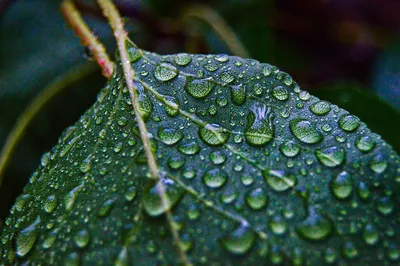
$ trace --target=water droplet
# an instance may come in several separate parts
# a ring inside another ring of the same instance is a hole
[[[172,145],[177,143],[178,142],[183,138],[183,134],[180,130],[176,130],[171,128],[159,128],[158,132],[158,136],[162,142],[168,145]]]
[[[245,199],[247,204],[251,209],[255,210],[259,210],[263,208],[267,205],[268,201],[268,196],[264,189],[260,188],[257,188],[251,191],[247,194]]]
[[[337,253],[334,249],[330,248],[327,248],[325,251],[324,258],[326,262],[326,263],[331,264],[335,263],[337,259]]]
[[[86,247],[88,244],[90,239],[90,235],[88,231],[85,229],[81,229],[74,237],[74,242],[77,247],[82,248]]]
[[[218,65],[212,62],[208,63],[207,63],[202,66],[207,70],[207,71],[212,72],[216,71],[219,67]]]
[[[322,141],[323,137],[321,133],[317,131],[317,130],[311,122],[305,119],[297,118],[299,119],[294,119],[290,121],[290,129],[292,134],[299,140],[305,143],[312,144],[314,144]]]
[[[236,255],[240,255],[244,254],[250,250],[250,249],[254,244],[256,236],[255,232],[251,230],[248,226],[244,225],[241,225],[229,234],[221,239],[221,243],[224,248],[225,249],[229,252]]]
[[[287,229],[287,225],[283,217],[279,215],[275,215],[269,222],[269,227],[273,233],[277,235],[281,235],[285,233]]]
[[[231,98],[233,103],[237,105],[242,105],[245,103],[246,99],[246,91],[245,87],[241,84],[239,85],[234,85],[230,86],[231,88]]]
[[[145,91],[143,86],[139,81],[135,80],[134,79],[134,84],[138,91],[138,97],[136,97],[136,103],[138,107],[140,115],[142,116],[144,120],[147,120],[150,116],[152,112],[153,106],[153,105],[151,101],[144,91]]]
[[[181,144],[178,146],[178,150],[182,153],[186,155],[194,155],[199,153],[200,152],[200,148],[197,142],[193,141],[185,144]]]
[[[272,123],[273,115],[270,108],[268,108],[264,105],[254,104],[251,108],[249,113],[247,117],[247,126],[244,133],[246,138],[247,142],[252,145],[259,146],[267,144],[273,137],[274,133],[274,128]]]
[[[163,179],[159,181],[153,186],[145,190],[143,197],[143,205],[146,212],[151,216],[158,216],[173,208],[179,201],[182,196],[184,192],[181,188],[177,186],[173,180],[169,179]],[[165,202],[163,204],[162,195],[162,191],[164,191],[165,198]]]
[[[74,252],[72,253],[70,253],[67,257],[65,261],[65,266],[79,266],[80,264],[80,258],[78,254],[79,253]]]
[[[185,86],[185,90],[192,96],[198,99],[204,98],[205,97],[209,94],[211,93],[215,86],[215,83],[210,80],[212,79],[196,79],[189,77],[188,76]]]
[[[276,86],[272,91],[272,94],[277,100],[284,101],[288,99],[289,98],[289,94],[285,87],[280,86]]]
[[[355,130],[359,127],[360,123],[360,121],[356,116],[350,115],[345,115],[341,116],[338,122],[339,126],[345,131],[351,132]]]
[[[334,146],[332,147],[331,147],[316,151],[315,154],[319,161],[324,165],[328,167],[335,167],[341,165],[345,160],[346,155],[344,150],[340,148]]]
[[[367,184],[363,182],[360,182],[358,186],[358,194],[361,200],[366,201],[371,197],[371,192]]]
[[[196,171],[194,169],[188,168],[184,170],[183,173],[183,177],[185,177],[187,179],[193,179],[196,175]]]
[[[79,167],[79,168],[82,173],[86,173],[90,171],[91,169],[91,155],[88,155],[90,156],[86,156],[88,157],[82,161]]]
[[[178,71],[172,64],[168,63],[162,62],[155,67],[154,74],[155,78],[159,80],[160,81],[169,81],[176,77],[178,75]]]
[[[67,211],[71,211],[76,201],[77,197],[79,193],[83,187],[83,184],[80,184],[82,185],[76,187],[69,192],[64,198],[65,208]]]
[[[227,72],[222,72],[219,76],[222,81],[226,84],[228,84],[234,81],[235,79],[235,77],[229,73]]]
[[[43,204],[43,208],[47,213],[51,213],[53,212],[57,205],[57,197],[55,195],[51,195],[47,197],[47,198]]]
[[[38,227],[41,221],[39,215],[34,222],[24,229],[19,232],[15,240],[15,246],[16,254],[21,257],[24,257],[33,247],[36,241],[38,233]]]
[[[387,216],[392,214],[393,213],[394,205],[392,201],[389,197],[383,197],[378,200],[377,207],[378,211],[383,215]]]
[[[57,235],[57,231],[55,230],[54,230],[48,235],[49,236],[45,238],[42,244],[42,247],[45,249],[49,249],[54,243],[56,239]]]
[[[353,184],[352,177],[350,173],[346,171],[343,171],[340,173],[332,180],[331,185],[331,189],[334,196],[338,199],[346,199],[350,197],[352,193],[353,189]]]
[[[296,185],[297,181],[297,178],[293,175],[289,174],[284,170],[272,170],[268,169],[262,172],[266,181],[269,186],[274,190],[278,192],[282,192],[292,188]]]
[[[130,265],[129,261],[128,252],[126,247],[123,247],[119,253],[117,259],[114,261],[114,265],[117,266],[126,266]]]
[[[182,54],[177,54],[174,58],[175,63],[180,66],[185,66],[189,64],[192,60],[192,57],[189,55],[185,53],[180,53]]]
[[[100,218],[101,217],[107,216],[113,207],[116,200],[117,199],[110,199],[104,202],[104,203],[99,210],[97,214]]]
[[[168,164],[170,168],[176,170],[182,168],[186,162],[184,157],[180,156],[173,156],[168,159]]]
[[[350,241],[347,241],[344,245],[342,249],[343,256],[348,259],[355,259],[358,255],[358,251],[354,243]]]
[[[165,109],[167,114],[168,115],[172,117],[176,116],[179,114],[179,110],[180,106],[179,102],[175,97],[171,96],[164,96],[165,100],[169,103],[169,105],[165,105]]]
[[[282,153],[284,155],[291,158],[296,156],[300,151],[300,147],[297,145],[291,142],[285,142],[280,146],[280,150]]]
[[[199,135],[203,142],[210,145],[214,146],[218,146],[223,144],[227,141],[229,137],[229,133],[227,130],[216,124],[207,124],[206,126],[202,127],[199,128]]]
[[[137,194],[137,190],[135,186],[130,186],[127,190],[124,195],[125,199],[130,202],[135,198]]]
[[[214,169],[213,169],[206,172],[203,177],[203,181],[208,187],[213,188],[219,188],[223,186],[226,183],[227,179],[227,174],[222,170],[218,168]]]
[[[365,243],[369,245],[374,245],[378,242],[379,238],[378,232],[375,226],[369,223],[365,225],[362,235],[362,237]]]
[[[210,159],[213,163],[217,165],[222,164],[226,161],[226,157],[225,154],[220,151],[215,151],[211,153],[210,152],[209,158],[210,156]]]
[[[369,164],[370,169],[376,173],[379,174],[383,173],[386,169],[387,167],[387,163],[384,157],[380,154],[379,154],[372,158],[372,159]]]
[[[314,114],[322,116],[327,114],[331,110],[331,106],[329,102],[324,101],[320,101],[315,103],[310,106],[310,109]]]
[[[296,228],[296,231],[299,236],[307,240],[314,241],[318,241],[323,240],[329,236],[333,231],[333,222],[329,217],[322,215],[321,211],[318,210],[314,207],[309,207],[309,213],[306,219],[299,224]]]
[[[224,63],[228,61],[229,61],[229,56],[225,54],[219,54],[221,55],[216,55],[214,58],[215,60],[219,62]]]
[[[355,142],[356,147],[361,151],[364,152],[368,152],[372,150],[375,146],[375,142],[374,141],[371,137],[367,136],[362,136],[364,137],[358,137]]]
[[[126,43],[126,47],[130,63],[131,62],[135,62],[142,58],[142,51],[138,48],[132,42],[127,40]]]
[[[301,91],[299,94],[299,99],[303,101],[308,101],[310,99],[311,95],[310,96],[309,92],[305,91]]]

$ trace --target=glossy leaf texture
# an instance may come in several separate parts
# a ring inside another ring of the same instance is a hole
[[[171,211],[181,239],[180,245],[194,265],[259,265],[263,264],[322,265],[328,264],[351,265],[393,265],[399,262],[399,198],[400,164],[398,155],[377,135],[373,133],[355,116],[300,89],[290,76],[273,66],[248,59],[223,55],[195,55],[183,54],[162,56],[143,51],[129,43],[128,53],[136,75],[134,83],[138,90],[138,105],[147,125],[152,149],[162,173],[160,181],[150,179],[145,155],[120,65],[99,95],[97,101],[76,124],[65,130],[57,145],[41,159],[41,164],[12,209],[2,233],[0,247],[2,261],[6,264],[13,263],[53,264],[88,265],[100,262],[106,265],[178,265],[179,260],[165,216],[167,210]],[[165,187],[167,204],[161,204],[160,185]]]

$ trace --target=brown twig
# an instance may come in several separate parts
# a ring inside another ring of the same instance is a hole
[[[127,34],[124,28],[122,19],[114,4],[109,0],[97,0],[104,14],[108,19],[116,40],[121,59],[123,70],[125,77],[125,81],[129,90],[133,108],[140,132],[141,139],[144,147],[151,176],[159,180],[160,184],[159,188],[161,201],[163,206],[166,210],[166,216],[173,238],[178,250],[181,261],[183,265],[191,265],[183,248],[181,240],[171,213],[168,206],[168,200],[162,178],[153,153],[151,149],[148,132],[144,121],[142,117],[136,100],[137,94],[137,89],[134,84],[135,73],[130,63],[126,47],[126,42],[128,41]]]
[[[82,44],[87,47],[93,55],[101,69],[102,69],[102,73],[106,78],[110,78],[114,68],[114,63],[110,59],[102,43],[98,41],[91,31],[88,26],[82,18],[79,12],[76,8],[72,0],[65,0],[61,6],[61,10],[66,20],[72,28],[76,34],[76,35],[80,37]]]

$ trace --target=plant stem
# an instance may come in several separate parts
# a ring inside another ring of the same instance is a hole
[[[140,132],[141,139],[144,147],[151,176],[158,179],[160,183],[160,196],[163,207],[166,209],[166,215],[171,232],[179,253],[180,259],[183,265],[191,265],[184,250],[183,249],[181,240],[171,213],[168,206],[168,200],[162,178],[150,145],[149,135],[144,121],[142,117],[136,100],[137,94],[137,89],[134,85],[135,72],[132,68],[127,52],[126,46],[127,38],[127,34],[124,28],[122,19],[118,11],[111,0],[97,0],[104,14],[108,19],[116,40],[121,59],[123,70],[125,77],[125,81],[129,90],[133,108]]]
[[[108,79],[111,77],[114,67],[114,63],[110,59],[102,43],[98,41],[85,22],[79,12],[76,8],[72,0],[65,0],[61,5],[61,10],[66,20],[72,28],[76,34],[80,37],[82,44],[87,47],[93,55],[102,70],[102,74]]]

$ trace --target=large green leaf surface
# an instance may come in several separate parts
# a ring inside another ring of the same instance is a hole
[[[163,56],[142,51],[130,45],[128,51],[136,76],[134,83],[138,90],[138,103],[148,129],[153,151],[162,174],[160,181],[150,179],[145,154],[121,68],[117,67],[114,75],[99,94],[97,102],[71,127],[65,130],[57,145],[42,157],[41,164],[12,209],[3,229],[0,246],[2,263],[90,265],[178,265],[179,257],[165,215],[169,209],[178,229],[182,248],[194,265],[259,265],[270,264],[323,265],[328,264],[393,265],[399,262],[399,198],[400,164],[398,155],[377,135],[371,132],[358,118],[339,108],[302,91],[289,75],[270,65],[247,59],[222,55],[192,55],[184,54]],[[162,204],[159,193],[161,185],[166,189],[167,204]]]

